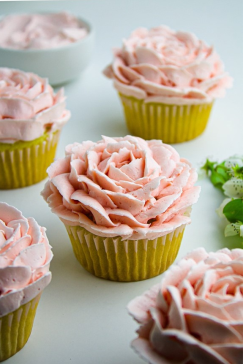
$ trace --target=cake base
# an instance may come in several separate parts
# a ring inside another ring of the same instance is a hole
[[[71,226],[65,225],[71,241],[74,253],[77,259],[84,268],[95,276],[109,280],[120,281],[139,281],[154,277],[164,272],[174,261],[178,253],[185,227],[184,225],[176,229],[171,233],[153,240],[144,239],[142,240],[121,240],[121,237],[109,238],[100,237],[89,232],[85,229],[79,226]]]
[[[127,126],[131,134],[142,138],[146,140],[153,139],[160,139],[165,143],[179,143],[191,140],[202,134],[206,127],[209,118],[213,103],[209,103],[194,105],[174,105],[158,103],[145,103],[144,100],[139,100],[135,98],[119,94],[122,102]]]
[[[56,149],[59,139],[60,132],[59,130],[52,133],[47,133],[41,137],[32,141],[26,142],[20,141],[12,144],[0,143],[0,189],[13,189],[28,186],[39,182],[47,177],[46,171],[48,167],[54,160]]]
[[[41,296],[41,293],[33,299],[27,303],[21,306],[16,310],[0,318],[0,361],[4,361],[15,354],[22,349],[28,340],[31,333],[36,312],[37,307]]]

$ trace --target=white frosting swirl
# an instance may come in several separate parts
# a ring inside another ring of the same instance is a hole
[[[70,112],[65,109],[65,101],[64,90],[60,89],[56,95],[46,79],[44,79],[32,73],[27,73],[19,70],[4,68],[0,68],[0,142],[5,143],[12,143],[16,141],[30,141],[42,136],[47,131],[51,132],[62,128],[70,117]]]
[[[14,14],[4,17],[0,22],[0,47],[18,49],[43,49],[61,47],[80,40],[84,38],[88,33],[87,29],[83,27],[79,20],[74,16],[66,12],[60,12],[62,13],[32,14]]]
[[[132,96],[138,99],[143,99],[147,102],[159,102],[173,104],[184,104],[207,103],[212,102],[215,98],[224,96],[225,88],[231,86],[232,80],[223,70],[223,65],[219,57],[212,47],[207,46],[204,42],[198,39],[194,34],[178,31],[174,31],[164,26],[160,26],[149,30],[145,28],[138,28],[131,34],[129,38],[123,40],[123,47],[114,49],[114,59],[111,65],[106,68],[104,72],[106,76],[113,79],[115,88],[120,92],[128,96]]]
[[[17,309],[22,305],[28,302],[43,290],[51,282],[51,273],[49,270],[50,262],[53,256],[48,240],[45,233],[45,228],[39,226],[33,218],[25,218],[19,210],[0,201],[0,317],[5,315]]]
[[[155,286],[149,291],[129,303],[128,308],[129,312],[141,325],[138,331],[139,337],[133,341],[132,345],[139,354],[150,363],[157,364],[174,363],[183,364],[187,363],[196,364],[241,364],[243,356],[243,249],[237,249],[231,250],[223,249],[213,253],[207,253],[203,248],[199,248],[171,267],[163,276],[161,284]]]
[[[185,159],[181,159],[175,149],[159,140],[146,141],[140,138],[128,136],[119,138],[104,137],[101,141],[95,143],[88,141],[67,146],[66,151],[66,157],[55,162],[48,168],[49,180],[46,184],[42,194],[54,213],[58,215],[63,222],[69,225],[78,225],[99,236],[110,237],[120,236],[124,239],[153,239],[171,232],[179,226],[187,224],[191,222],[188,212],[190,208],[198,199],[200,187],[193,186],[197,178],[196,172]]]

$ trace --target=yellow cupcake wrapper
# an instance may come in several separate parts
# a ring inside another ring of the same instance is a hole
[[[31,333],[36,312],[37,307],[41,296],[41,293],[33,299],[27,303],[21,306],[16,310],[0,318],[0,361],[4,361],[15,354],[20,350],[21,350],[28,340]]]
[[[135,98],[119,94],[123,105],[125,117],[128,129],[134,135],[146,139],[160,139],[165,143],[179,143],[191,140],[202,134],[206,127],[209,118],[213,103],[209,103],[194,105],[174,105],[158,103],[145,103],[144,100],[139,100]]]
[[[152,240],[145,239],[137,240],[126,240],[122,241],[121,237],[109,238],[100,237],[89,232],[85,229],[79,226],[71,226],[65,225],[70,238],[75,256],[82,266],[88,271],[98,277],[116,281],[138,281],[147,279],[158,275],[165,271],[173,262],[177,256],[184,231],[185,225],[178,228],[169,234]]]
[[[52,133],[46,133],[44,136],[29,142],[17,142],[13,144],[0,143],[0,189],[10,189],[28,186],[39,182],[47,177],[46,169],[53,162],[59,138],[60,132],[59,130]]]

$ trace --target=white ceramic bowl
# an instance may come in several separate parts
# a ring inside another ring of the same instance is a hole
[[[49,49],[28,49],[24,50],[5,48],[0,48],[0,67],[5,67],[19,69],[28,72],[32,72],[42,77],[48,77],[50,85],[58,85],[69,81],[76,78],[86,67],[89,63],[93,52],[94,44],[94,31],[92,26],[86,21],[78,17],[77,17],[81,24],[88,30],[88,34],[83,39],[65,46]]]

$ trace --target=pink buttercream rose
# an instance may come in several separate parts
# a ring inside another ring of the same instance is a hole
[[[175,149],[159,140],[146,141],[140,138],[125,136],[127,137],[115,138],[105,137],[97,143],[86,141],[81,144],[77,143],[67,146],[66,151],[66,157],[55,162],[48,168],[49,180],[46,184],[42,194],[54,213],[58,215],[63,222],[75,226],[81,226],[90,232],[103,237],[111,237],[120,236],[124,239],[153,239],[167,234],[173,231],[178,227],[190,223],[190,208],[198,199],[200,187],[193,186],[198,176],[187,160],[181,159]]]
[[[50,282],[51,278],[51,274],[49,270],[50,262],[53,256],[48,240],[45,233],[45,228],[39,226],[33,218],[25,218],[20,211],[13,207],[1,202],[0,205],[0,317],[5,315],[17,309],[23,304],[27,303],[44,289]]]
[[[63,88],[56,95],[46,79],[44,79],[32,73],[27,73],[19,70],[4,68],[0,68],[0,142],[11,143],[18,141],[30,141],[42,136],[46,131],[50,132],[61,129],[70,117],[70,112],[65,109],[65,98]]]
[[[232,82],[231,78],[224,71],[223,65],[218,55],[213,48],[208,46],[193,34],[179,31],[174,31],[164,26],[160,26],[149,30],[145,28],[138,28],[131,34],[129,38],[123,40],[123,47],[114,49],[114,60],[104,71],[105,75],[113,79],[115,88],[124,95],[136,97],[138,99],[145,99],[146,102],[159,102],[181,104],[194,103],[207,103],[212,102],[215,98],[224,96],[225,88],[230,87]]]
[[[161,284],[155,286],[149,291],[129,303],[128,308],[129,312],[141,325],[138,331],[139,337],[132,342],[133,347],[148,363],[165,364],[173,363],[182,364],[241,364],[243,360],[243,249],[237,249],[231,250],[223,249],[213,253],[207,253],[203,248],[199,248],[174,265],[164,274]]]
[[[60,12],[62,13],[32,14],[12,14],[5,17],[0,21],[0,47],[18,49],[42,49],[62,47],[82,39],[88,34],[87,29],[83,27],[80,21],[74,16],[66,12]]]

